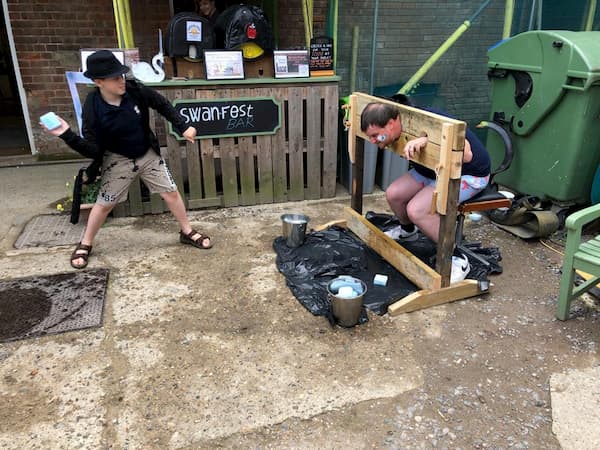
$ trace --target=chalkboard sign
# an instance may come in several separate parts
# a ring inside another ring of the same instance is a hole
[[[323,72],[332,73],[334,68],[333,45],[333,39],[325,36],[311,38],[310,49],[310,54],[309,63],[311,74],[312,76],[314,72]]]
[[[226,137],[256,135],[273,134],[281,127],[281,117],[280,104],[272,98],[237,98],[233,100],[224,99],[218,100],[174,100],[173,105],[189,126],[194,126],[197,131],[197,138],[218,137]],[[169,125],[170,132],[180,140],[184,139],[173,130],[172,125]]]

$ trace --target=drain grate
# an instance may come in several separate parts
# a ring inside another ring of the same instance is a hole
[[[49,334],[54,334],[97,326],[101,325],[109,271],[105,269],[93,269],[52,275],[29,277],[0,281],[0,342],[12,341]]]
[[[54,214],[36,216],[26,225],[13,246],[17,249],[28,247],[49,247],[75,244],[81,241],[85,227],[85,221],[81,221],[77,225],[70,224],[70,215]]]

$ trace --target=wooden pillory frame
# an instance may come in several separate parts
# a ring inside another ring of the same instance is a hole
[[[466,280],[450,285],[451,262],[455,239],[457,208],[466,126],[464,122],[361,93],[355,93],[350,96],[348,122],[348,148],[353,173],[351,207],[345,209],[345,225],[364,242],[421,289],[389,305],[388,312],[391,316],[478,295],[488,292],[489,283],[472,280]],[[416,162],[435,171],[437,176],[436,189],[432,198],[431,213],[440,213],[440,226],[435,270],[430,267],[363,217],[362,210],[364,140],[369,138],[360,130],[360,116],[367,104],[374,101],[394,105],[400,110],[403,130],[400,138],[389,149],[402,156],[405,143],[426,133],[428,137],[428,146],[415,157]]]

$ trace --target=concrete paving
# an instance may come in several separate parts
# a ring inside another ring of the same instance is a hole
[[[189,212],[194,225],[214,237],[215,247],[209,252],[178,244],[176,224],[169,214],[109,220],[99,233],[89,265],[111,269],[103,327],[0,345],[0,448],[17,449],[81,448],[164,449],[228,448],[598,448],[598,393],[599,315],[592,309],[579,307],[577,318],[559,323],[553,318],[561,256],[537,242],[525,242],[486,223],[467,224],[468,235],[502,249],[504,273],[491,278],[495,286],[489,295],[395,317],[372,315],[368,323],[351,329],[331,328],[324,318],[314,317],[294,299],[276,268],[272,242],[281,232],[280,214],[297,211],[311,216],[309,227],[340,218],[350,199],[345,192],[336,199]],[[56,213],[52,203],[66,195],[65,183],[75,174],[79,164],[52,164],[1,168],[0,275],[1,279],[72,271],[68,259],[72,247],[58,246],[17,249],[13,246],[26,224],[37,215]],[[365,197],[365,210],[388,212],[382,192]],[[583,401],[589,408],[574,407]]]

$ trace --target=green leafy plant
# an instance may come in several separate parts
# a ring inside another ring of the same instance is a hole
[[[101,180],[99,177],[95,182],[88,184],[83,184],[81,196],[81,204],[90,204],[95,203],[100,188]],[[61,212],[70,211],[73,203],[73,182],[68,181],[64,184],[67,190],[67,196],[57,202],[56,209]],[[72,178],[75,180],[76,176]]]

